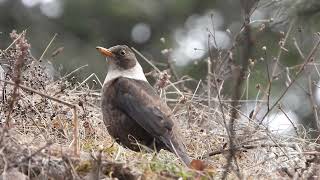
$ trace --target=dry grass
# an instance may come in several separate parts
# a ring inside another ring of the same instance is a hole
[[[231,178],[278,179],[303,178],[303,179],[319,177],[319,147],[317,139],[313,141],[307,138],[308,133],[297,127],[298,136],[289,136],[273,134],[261,123],[255,117],[262,104],[267,104],[269,114],[281,101],[282,96],[270,107],[269,102],[270,90],[273,77],[269,79],[269,88],[263,89],[258,85],[258,91],[263,93],[263,97],[255,99],[256,106],[250,115],[240,111],[239,105],[250,102],[228,99],[221,92],[225,81],[234,76],[231,72],[232,51],[235,47],[217,57],[210,56],[207,80],[197,82],[196,89],[189,89],[183,84],[188,81],[196,81],[188,77],[183,77],[175,82],[171,82],[166,74],[155,67],[156,84],[162,96],[171,106],[184,138],[189,153],[192,158],[202,159],[208,166],[202,171],[196,171],[182,166],[177,158],[171,153],[162,150],[159,154],[138,153],[122,148],[114,142],[107,132],[102,120],[100,109],[100,84],[94,73],[82,82],[70,83],[73,73],[81,71],[82,67],[62,77],[55,79],[50,75],[43,57],[39,60],[33,57],[29,49],[21,51],[21,47],[29,47],[25,34],[20,35],[14,32],[12,37],[13,42],[6,50],[0,50],[0,59],[1,65],[5,70],[5,80],[13,83],[1,82],[1,121],[0,136],[0,168],[3,178],[15,175],[27,179],[95,179],[105,177],[123,179],[191,179],[195,178],[210,179],[218,179],[224,176]],[[301,67],[308,65],[317,48],[317,44],[307,57]],[[76,139],[80,139],[80,155],[74,150]],[[24,63],[20,66],[15,65],[23,57]],[[79,129],[75,129],[74,119],[79,123]],[[232,137],[232,146],[230,146],[230,137]],[[279,48],[280,55],[284,48]],[[231,119],[234,123],[230,129]],[[94,88],[88,84],[94,84]],[[234,67],[233,72],[238,70]]]

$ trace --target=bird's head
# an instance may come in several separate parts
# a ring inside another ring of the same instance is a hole
[[[147,80],[143,72],[142,68],[138,62],[133,51],[127,46],[125,45],[118,45],[110,48],[96,47],[96,48],[100,53],[106,57],[108,65],[108,73],[104,82],[105,83],[106,83],[116,78],[121,77],[125,77],[137,80],[147,81]]]
[[[117,45],[106,49],[108,48],[100,47],[101,46],[96,47],[96,48],[101,54],[105,56],[109,65],[111,65],[120,70],[125,70],[133,68],[136,64],[137,63],[138,63],[134,53],[128,46],[124,45]]]

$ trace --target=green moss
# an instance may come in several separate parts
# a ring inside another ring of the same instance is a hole
[[[145,172],[149,172],[150,171],[155,173],[159,173],[165,171],[175,176],[181,177],[183,179],[187,179],[193,177],[193,172],[189,171],[185,168],[180,165],[173,163],[169,162],[165,162],[161,161],[155,156],[154,157],[147,167],[149,168],[145,170]]]
[[[92,168],[92,162],[90,161],[81,161],[75,168],[76,172],[80,174],[85,174],[89,172],[90,172],[90,171]]]

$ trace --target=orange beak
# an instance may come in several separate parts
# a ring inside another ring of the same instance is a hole
[[[103,47],[97,46],[96,49],[103,55],[107,57],[112,57],[115,55],[108,49]]]

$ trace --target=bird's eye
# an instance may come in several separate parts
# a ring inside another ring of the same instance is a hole
[[[124,56],[125,54],[126,56],[126,52],[123,50],[121,50],[120,53],[120,55]]]

